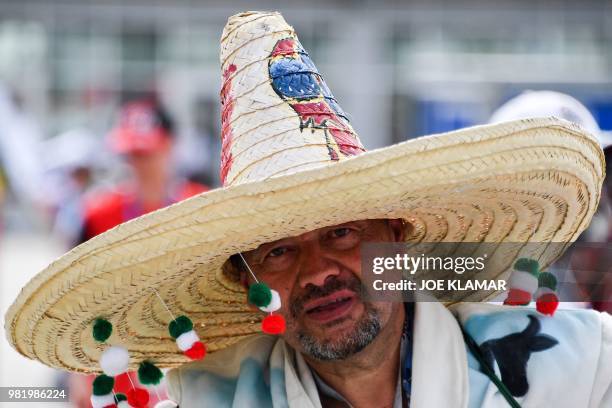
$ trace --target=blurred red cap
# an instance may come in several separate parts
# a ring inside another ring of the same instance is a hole
[[[138,101],[128,103],[122,108],[117,125],[110,133],[108,137],[110,148],[115,152],[120,154],[141,153],[147,153],[161,150],[167,146],[173,140],[172,127],[168,117],[159,106],[152,102],[148,101]]]

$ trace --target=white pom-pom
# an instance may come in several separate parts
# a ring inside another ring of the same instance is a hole
[[[170,400],[165,400],[157,403],[154,408],[174,408],[178,407],[178,404]]]
[[[113,393],[108,393],[110,394],[100,395],[91,395],[90,401],[93,407],[94,408],[103,408],[109,405],[113,405],[115,402],[114,398]]]
[[[184,352],[184,351],[188,350],[192,347],[195,342],[199,341],[199,338],[197,334],[193,329],[180,335],[176,340],[177,345],[180,350]]]
[[[272,298],[268,306],[262,307],[260,307],[260,310],[265,311],[263,312],[271,313],[276,311],[280,309],[281,305],[281,301],[279,293],[273,289],[271,289]]]
[[[120,401],[117,405],[117,408],[133,408],[126,400],[122,400],[124,401]]]
[[[129,353],[125,348],[118,346],[113,346],[106,349],[102,354],[100,360],[100,365],[103,371],[107,376],[114,377],[127,371],[129,360]]]
[[[510,288],[519,289],[532,294],[538,289],[538,279],[533,275],[529,273],[522,271],[514,270],[511,275],[508,281],[508,287]]]

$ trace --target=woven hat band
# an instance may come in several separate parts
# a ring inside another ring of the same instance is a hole
[[[310,169],[342,160],[365,151],[351,125],[293,30],[278,13],[258,12],[248,12],[231,17],[225,28],[221,42],[221,57],[223,84],[221,91],[222,121],[221,181],[225,186],[274,177]]]

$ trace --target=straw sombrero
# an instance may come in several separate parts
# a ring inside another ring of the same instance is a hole
[[[190,315],[199,337],[207,343],[209,352],[220,350],[260,330],[259,322],[263,315],[248,308],[243,287],[222,269],[229,256],[258,247],[262,243],[353,220],[376,218],[404,218],[408,224],[408,240],[415,242],[572,242],[587,227],[598,203],[604,171],[603,155],[596,139],[575,125],[553,118],[525,120],[477,127],[421,138],[366,153],[354,131],[291,28],[277,12],[248,12],[231,17],[221,38],[222,92],[222,177],[225,186],[118,226],[72,250],[43,270],[24,288],[6,314],[5,326],[9,342],[23,355],[64,370],[96,372],[102,348],[91,337],[91,323],[101,315],[115,326],[111,340],[128,348],[132,370],[146,357],[162,367],[175,367],[187,361],[166,330],[171,318],[151,288],[155,288],[173,313]],[[560,255],[560,250],[546,255],[540,262],[546,266]],[[488,271],[494,276],[506,274],[511,258],[502,269]],[[481,292],[469,300],[485,300],[495,293]]]

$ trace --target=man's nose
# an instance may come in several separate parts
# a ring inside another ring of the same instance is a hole
[[[327,256],[317,241],[303,247],[301,253],[299,277],[298,275],[300,287],[304,288],[309,284],[322,287],[326,279],[330,276],[336,276],[340,274],[339,264],[331,257]]]

